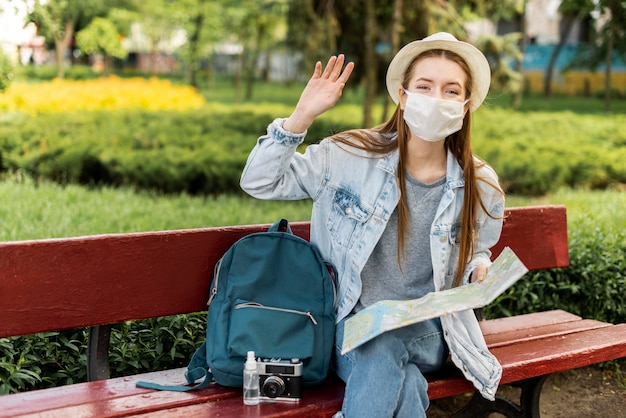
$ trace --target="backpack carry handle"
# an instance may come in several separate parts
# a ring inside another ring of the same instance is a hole
[[[268,232],[285,232],[290,234],[294,234],[293,233],[289,224],[288,220],[283,218],[278,221],[271,226],[269,227]]]

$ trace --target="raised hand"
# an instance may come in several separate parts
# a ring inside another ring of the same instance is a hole
[[[354,67],[354,63],[350,62],[344,66],[345,57],[342,53],[338,56],[332,56],[322,72],[322,63],[318,61],[315,66],[314,72],[303,91],[293,113],[283,124],[283,128],[294,133],[304,132],[311,124],[315,118],[334,106],[342,94],[343,89]]]

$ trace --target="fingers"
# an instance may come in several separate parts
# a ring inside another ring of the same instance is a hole
[[[488,270],[486,265],[482,264],[476,267],[472,272],[470,281],[473,283],[475,282],[479,282],[483,281],[486,277],[487,271]]]
[[[332,81],[338,81],[342,83],[345,83],[349,77],[354,67],[354,62],[349,62],[344,69],[345,56],[342,53],[337,56],[331,56],[328,61],[326,66],[322,74],[321,73],[321,78],[329,79]],[[317,71],[317,64],[316,66],[316,73]]]
[[[322,65],[320,61],[317,61],[315,65],[314,72],[312,78],[319,78],[322,72]]]
[[[345,68],[338,80],[339,81],[344,84],[346,83],[353,70],[355,65],[354,62],[349,62],[345,67]]]

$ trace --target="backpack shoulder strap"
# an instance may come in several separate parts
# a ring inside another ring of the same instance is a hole
[[[183,392],[197,390],[207,387],[213,382],[213,375],[206,367],[206,340],[195,352],[189,364],[185,375],[187,382],[191,385],[199,379],[203,379],[200,383],[194,386],[174,385],[162,385],[151,382],[141,381],[136,382],[136,386],[139,387],[159,390]]]
[[[293,233],[289,224],[288,220],[283,218],[276,222],[268,228],[268,232],[285,232],[291,235],[293,235]]]

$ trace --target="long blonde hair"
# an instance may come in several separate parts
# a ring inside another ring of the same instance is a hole
[[[496,184],[492,184],[488,180],[477,176],[476,171],[486,163],[474,159],[470,141],[471,121],[470,112],[466,112],[462,128],[445,139],[445,148],[454,155],[463,172],[465,186],[463,203],[460,222],[461,226],[459,257],[453,287],[457,287],[461,284],[465,266],[475,253],[476,223],[479,205],[486,214],[491,217],[482,200],[478,181],[482,181],[501,192],[501,188]],[[405,169],[408,155],[408,141],[410,137],[410,131],[403,117],[403,110],[398,106],[388,121],[371,129],[356,129],[334,135],[331,139],[355,148],[378,154],[386,154],[398,149],[399,157],[397,172],[397,179],[400,192],[400,199],[398,205],[398,251],[400,264],[404,258],[405,239],[409,223],[409,214],[405,183],[406,173]],[[407,89],[415,64],[426,57],[443,57],[459,64],[466,74],[465,92],[471,92],[473,80],[467,63],[458,55],[450,51],[434,49],[424,52],[416,57],[408,67],[404,75],[403,86]],[[395,135],[396,140],[390,140]]]

